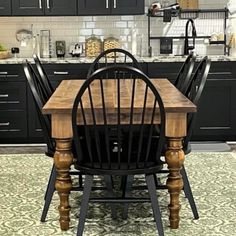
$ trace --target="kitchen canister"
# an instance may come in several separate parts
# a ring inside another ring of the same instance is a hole
[[[40,57],[43,58],[47,58],[51,57],[51,39],[50,30],[40,30]]]
[[[102,42],[100,38],[96,37],[94,35],[86,39],[85,44],[85,53],[86,57],[97,57],[102,51]]]
[[[116,48],[120,48],[120,44],[119,39],[118,39],[114,37],[109,37],[105,39],[104,40],[104,51],[110,49]],[[115,57],[115,54],[114,53],[110,53],[106,56],[111,57]]]

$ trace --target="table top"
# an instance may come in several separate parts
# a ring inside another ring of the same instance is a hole
[[[71,113],[74,100],[80,88],[84,82],[84,80],[63,80],[43,108],[43,114],[67,113]],[[165,79],[151,79],[152,82],[162,98],[166,112],[173,113],[187,113],[196,112],[196,106],[179,91],[169,80]],[[106,80],[104,84],[105,96],[107,103],[110,108],[115,108],[117,103],[117,97],[115,93],[116,85],[116,80],[110,79]],[[120,82],[125,85],[121,86],[123,90],[121,91],[122,97],[122,108],[128,108],[130,103],[131,81],[129,80],[124,80]],[[139,101],[137,96],[136,107],[138,108],[142,108],[142,101]],[[102,104],[99,98],[95,107],[98,107]],[[94,91],[96,92],[96,84],[97,80],[93,86]],[[140,83],[140,86],[144,83]],[[138,90],[142,91],[142,88]],[[139,86],[139,83],[136,84]]]

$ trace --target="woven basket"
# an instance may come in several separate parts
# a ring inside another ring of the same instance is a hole
[[[6,59],[10,57],[10,52],[6,50],[7,51],[0,51],[0,59]]]

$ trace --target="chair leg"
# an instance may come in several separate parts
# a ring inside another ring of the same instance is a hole
[[[153,174],[154,179],[156,187],[158,187],[158,186],[162,185],[159,177],[158,179],[156,174]]]
[[[77,236],[82,236],[83,234],[84,226],[87,212],[90,195],[92,187],[93,181],[93,176],[91,175],[87,175],[85,176],[84,187],[82,199],[80,210],[79,218],[79,222],[77,230]]]
[[[134,179],[134,175],[130,175],[126,176],[125,180],[127,181],[123,183],[122,197],[125,198],[125,197],[129,197],[132,187],[132,184]],[[128,218],[128,209],[129,205],[130,204],[126,203],[125,202],[124,207],[122,218],[125,220]]]
[[[199,215],[197,209],[193,196],[190,185],[187,175],[184,165],[183,165],[181,170],[180,173],[181,173],[184,184],[184,188],[183,188],[185,195],[187,198],[189,202],[192,212],[194,216],[194,219],[199,219]]]
[[[164,236],[164,232],[162,223],[161,214],[159,206],[156,192],[156,188],[154,179],[153,175],[145,175],[147,185],[149,194],[150,196],[152,208],[153,209],[153,213],[157,228],[159,235],[160,236]]]
[[[55,189],[55,185],[57,174],[56,169],[54,163],[53,165],[49,179],[46,192],[44,198],[45,201],[42,213],[40,221],[43,222],[45,222],[46,218],[49,208],[51,202]]]
[[[107,188],[108,194],[110,197],[114,197],[113,187],[112,176],[110,175],[105,175],[104,178],[105,183]],[[115,207],[115,205],[113,204],[109,205],[111,206],[111,213],[112,219],[117,219],[117,213]]]
[[[123,191],[123,189],[125,189],[126,184],[127,180],[127,176],[121,176],[120,190]]]
[[[50,175],[47,187],[44,197],[44,200],[46,200],[46,199],[50,185],[51,178],[55,175],[56,169],[54,164],[53,164]]]
[[[83,186],[83,177],[81,173],[79,175],[79,187],[82,188]]]

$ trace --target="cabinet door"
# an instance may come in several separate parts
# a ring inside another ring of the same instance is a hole
[[[162,78],[169,79],[173,84],[177,76],[182,65],[182,62],[152,62],[147,64],[148,68],[148,76],[151,78]]]
[[[31,16],[40,15],[44,15],[44,10],[43,8],[44,4],[44,0],[12,0],[12,15],[18,15]]]
[[[0,77],[0,143],[11,142],[15,142],[17,138],[25,138],[26,140],[27,135],[26,102],[26,87],[25,82],[15,82],[11,81],[12,77]],[[5,71],[9,74],[11,74],[6,65]]]
[[[28,89],[28,109],[28,133],[29,139],[32,143],[35,137],[36,138],[41,138],[42,141],[44,141],[43,138],[43,134],[42,130],[38,116],[38,115],[33,98],[32,94],[29,88],[28,86]]]
[[[3,16],[11,15],[11,1],[7,0],[0,0],[0,15]]]
[[[77,15],[77,0],[45,0],[45,15]]]
[[[78,0],[78,15],[109,15],[110,13],[110,0]]]
[[[140,14],[144,14],[144,0],[110,0],[111,14],[120,15],[125,15]]]
[[[208,77],[201,99],[198,106],[197,117],[195,127],[193,134],[193,140],[209,140],[207,141],[216,140],[234,140],[236,136],[236,101],[235,97],[236,91],[236,62],[212,62],[211,68]]]
[[[235,124],[236,116],[236,104],[235,100],[236,88],[236,80],[227,80],[224,79],[220,80],[208,80],[204,89],[198,108],[198,112],[194,131],[193,136],[194,134],[193,140],[220,140],[222,141],[227,140],[231,140],[235,137],[236,133],[236,122]]]

